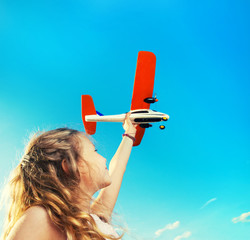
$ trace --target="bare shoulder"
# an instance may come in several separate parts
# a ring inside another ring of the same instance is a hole
[[[26,210],[22,217],[17,221],[15,225],[12,229],[7,239],[8,240],[23,240],[21,239],[29,240],[33,239],[42,240],[48,240],[52,239],[65,240],[66,236],[56,227],[50,219],[48,214],[45,208],[38,206],[34,206]]]

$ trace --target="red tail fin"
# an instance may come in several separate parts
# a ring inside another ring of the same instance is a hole
[[[82,95],[82,118],[86,133],[90,135],[93,135],[96,131],[96,122],[86,122],[85,120],[85,116],[88,115],[95,115],[96,113],[96,112],[92,97],[89,95]]]

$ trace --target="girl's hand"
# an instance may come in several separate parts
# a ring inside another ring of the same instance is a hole
[[[128,112],[126,115],[123,125],[123,127],[125,131],[125,133],[130,135],[134,137],[136,133],[136,130],[137,124],[133,124],[130,119],[131,112]]]

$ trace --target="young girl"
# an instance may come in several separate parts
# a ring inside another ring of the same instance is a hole
[[[125,133],[118,149],[111,161],[109,167],[109,172],[106,166],[106,159],[97,153],[95,147],[86,134],[67,128],[61,128],[35,135],[28,144],[23,157],[20,163],[14,170],[12,178],[10,182],[10,196],[11,198],[8,216],[2,238],[4,240],[60,240],[121,239],[124,234],[119,237],[110,224],[112,212],[116,202],[126,167],[131,151],[136,131],[136,126],[132,124],[129,118],[130,114],[127,114],[124,124]],[[100,189],[102,189],[96,199],[91,196]]]

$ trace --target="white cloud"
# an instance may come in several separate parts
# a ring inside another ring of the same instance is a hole
[[[179,240],[185,238],[187,238],[191,236],[191,232],[187,231],[186,233],[185,231],[182,235],[175,237],[175,239],[173,240]]]
[[[232,220],[234,223],[241,222],[250,222],[250,219],[248,219],[246,218],[250,216],[250,212],[246,212],[248,213],[244,213],[242,214],[238,217],[233,218]]]
[[[172,230],[179,227],[180,223],[181,222],[177,221],[176,222],[171,224],[171,223],[166,225],[163,229],[160,229],[155,232],[155,235],[158,237],[164,232],[167,230]]]
[[[217,198],[213,198],[211,199],[204,204],[200,209],[202,209],[206,207],[206,206],[212,202],[217,200]]]

